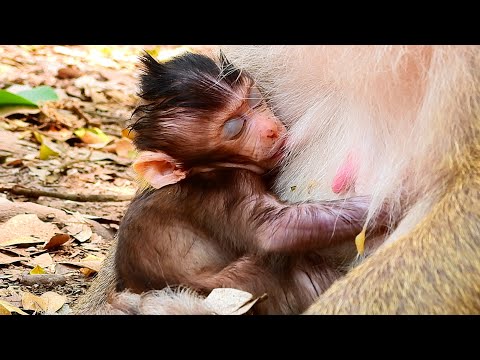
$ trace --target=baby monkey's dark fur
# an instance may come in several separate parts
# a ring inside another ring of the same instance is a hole
[[[140,191],[130,205],[120,226],[115,262],[118,281],[117,291],[128,290],[139,293],[150,290],[184,285],[206,295],[214,288],[229,287],[247,291],[258,297],[266,292],[269,298],[255,307],[256,314],[286,314],[301,313],[340,275],[315,250],[340,242],[353,241],[364,225],[369,199],[361,197],[318,203],[286,204],[270,193],[261,172],[268,173],[279,161],[284,142],[285,129],[263,100],[251,102],[247,99],[253,92],[254,82],[246,73],[238,70],[222,56],[219,65],[207,56],[188,53],[161,64],[147,54],[142,59],[144,69],[140,83],[140,97],[145,101],[136,111],[137,120],[131,127],[135,134],[135,144],[140,151],[165,153],[175,160],[175,168],[187,176],[177,182]],[[235,137],[225,137],[227,122],[233,119],[244,125]],[[158,170],[159,177],[163,176],[162,170]]]

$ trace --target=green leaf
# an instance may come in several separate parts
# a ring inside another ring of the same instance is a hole
[[[40,86],[35,88],[18,92],[17,95],[18,95],[28,100],[37,105],[41,102],[50,101],[54,101],[58,100],[58,96],[55,92],[54,89],[48,86]]]
[[[41,86],[36,88],[19,92],[18,95],[5,90],[0,90],[0,116],[7,116],[16,113],[39,113],[38,105],[40,102],[52,100],[58,100],[58,96],[52,88],[48,86]]]
[[[16,94],[14,94],[4,90],[0,90],[0,107],[14,106],[27,105],[25,106],[37,107],[37,105],[33,102],[23,97]]]

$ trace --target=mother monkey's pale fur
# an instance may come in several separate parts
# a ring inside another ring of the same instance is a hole
[[[290,152],[276,182],[275,190],[284,200],[295,201],[332,199],[352,195],[370,194],[373,198],[370,216],[386,201],[391,207],[392,231],[385,239],[366,239],[367,257],[364,261],[351,262],[352,269],[325,292],[308,312],[331,313],[480,313],[480,46],[229,46],[222,49],[235,65],[248,71],[265,92],[278,116],[290,129]],[[333,194],[332,181],[350,153],[354,155],[358,170],[355,186],[346,194]]]

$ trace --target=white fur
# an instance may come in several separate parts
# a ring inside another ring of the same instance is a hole
[[[213,312],[204,301],[204,298],[199,296],[192,290],[184,288],[174,290],[168,287],[161,290],[150,291],[140,295],[124,291],[116,296],[111,306],[111,311],[113,314],[160,315],[211,315],[215,313]]]
[[[353,150],[360,158],[358,178],[354,194],[372,194],[371,217],[386,198],[391,206],[392,219],[399,216],[410,206],[415,207],[414,214],[400,224],[389,241],[412,229],[426,212],[445,182],[449,181],[444,170],[445,153],[454,156],[459,138],[465,144],[473,137],[474,125],[470,126],[466,122],[473,112],[479,114],[479,90],[473,85],[478,83],[478,69],[471,65],[480,63],[480,48],[476,46],[227,46],[222,49],[231,62],[248,71],[269,97],[278,116],[289,128],[289,146],[291,151],[276,184],[276,190],[282,198],[292,201],[339,198],[331,189],[332,180],[348,153]]]

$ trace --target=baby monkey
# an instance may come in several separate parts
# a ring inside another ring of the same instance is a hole
[[[128,290],[137,293],[168,287],[185,286],[205,295],[215,288],[226,287],[241,289],[257,296],[267,293],[268,299],[255,306],[256,314],[289,314],[303,312],[339,275],[316,251],[338,242],[352,241],[363,228],[370,199],[363,197],[313,203],[286,204],[270,193],[266,178],[282,158],[286,141],[286,129],[273,113],[248,74],[236,68],[221,54],[219,63],[204,55],[188,53],[166,62],[158,62],[147,54],[141,59],[144,67],[140,80],[140,96],[144,101],[133,114],[138,117],[131,127],[135,134],[134,142],[140,153],[133,168],[150,186],[139,191],[130,205],[120,226],[116,256],[117,291]]]

